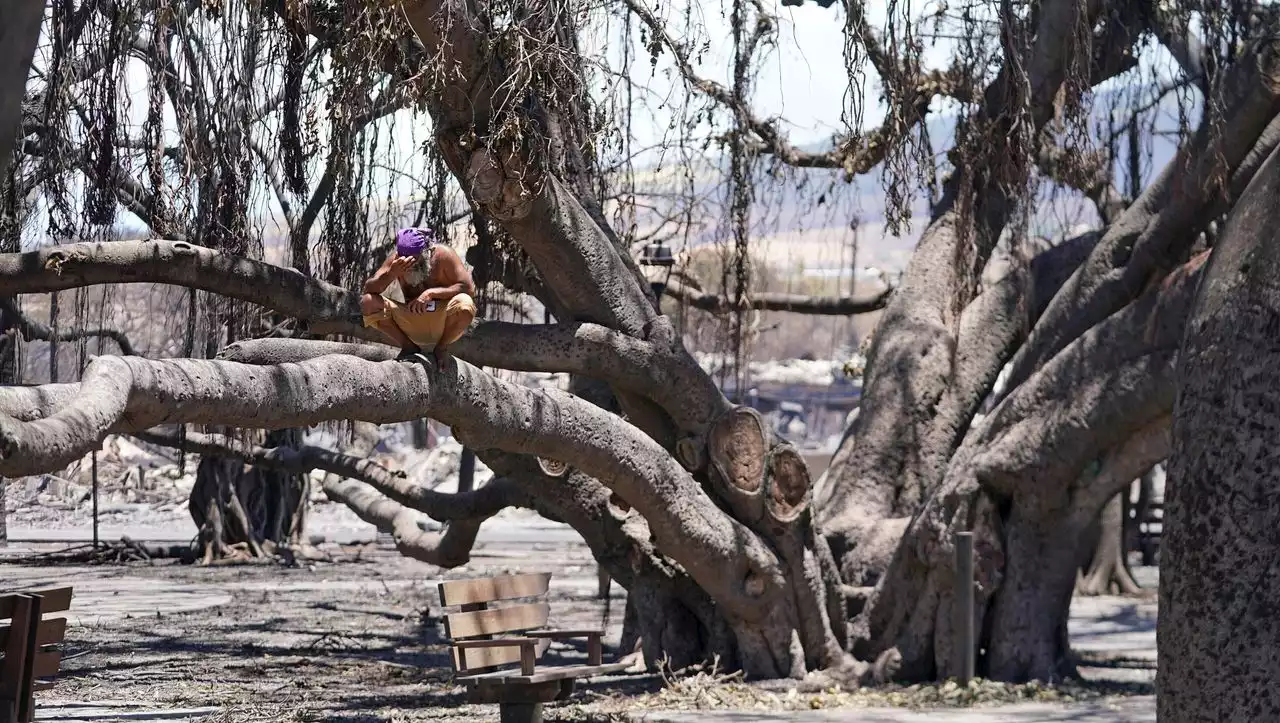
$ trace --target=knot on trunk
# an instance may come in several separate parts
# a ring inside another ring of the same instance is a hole
[[[517,150],[508,150],[497,153],[481,148],[470,155],[466,176],[473,197],[494,218],[503,222],[517,221],[526,218],[531,211],[534,195],[532,187],[533,181],[522,158]]]

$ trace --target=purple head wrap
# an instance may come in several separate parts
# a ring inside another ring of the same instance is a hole
[[[403,228],[396,234],[396,248],[398,256],[417,256],[435,243],[434,235],[431,230],[418,228]]]

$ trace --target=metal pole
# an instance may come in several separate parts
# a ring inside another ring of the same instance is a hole
[[[91,455],[92,510],[93,532],[93,548],[96,550],[99,546],[99,482],[97,460],[97,454],[95,450]]]
[[[955,533],[954,539],[956,556],[955,612],[957,628],[955,646],[957,676],[961,685],[967,685],[974,676],[975,666],[974,586],[973,571],[973,534],[967,531]]]

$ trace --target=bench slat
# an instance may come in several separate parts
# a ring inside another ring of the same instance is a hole
[[[54,645],[64,641],[67,622],[66,618],[52,618],[41,622],[38,628],[35,645],[39,646]],[[0,650],[7,648],[11,625],[0,625]]]
[[[464,673],[468,670],[487,668],[492,666],[521,663],[521,647],[517,644],[511,646],[467,648],[465,652],[465,668],[463,665],[462,654],[458,647],[454,646],[450,648],[452,662],[456,673]],[[551,641],[547,639],[537,639],[534,645],[534,652],[535,660],[540,659],[549,647]]]
[[[546,594],[549,588],[551,573],[528,573],[515,575],[465,580],[448,581],[439,583],[440,600],[443,607],[450,607],[460,605],[538,596]]]
[[[597,629],[565,630],[555,629],[557,630],[548,630],[530,631],[522,634],[528,637],[565,638],[573,638],[597,636],[601,636],[603,632]]]
[[[10,594],[0,595],[0,620],[12,618],[16,596],[20,594],[29,595],[42,595],[41,613],[45,614],[65,611],[70,608],[72,593],[72,587],[54,589],[19,591]]]
[[[526,685],[570,678],[588,678],[624,670],[630,665],[624,662],[593,666],[589,665],[554,667],[537,671],[531,675],[524,675],[516,671],[501,671],[457,678],[456,682],[484,685]]]
[[[549,605],[543,602],[469,612],[452,613],[445,616],[445,628],[446,636],[456,640],[479,636],[540,628],[546,626],[549,616]]]

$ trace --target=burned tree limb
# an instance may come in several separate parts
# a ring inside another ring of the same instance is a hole
[[[674,332],[665,318],[657,318],[649,330],[648,339],[637,339],[597,324],[579,323],[538,325],[491,322],[479,323],[450,348],[452,353],[473,364],[519,371],[568,373],[599,379],[613,386],[649,398],[665,410],[682,429],[702,434],[713,418],[725,410],[723,396],[697,364],[674,339]],[[288,339],[259,339],[233,343],[219,353],[219,359],[259,365],[305,361],[329,354],[350,354],[373,362],[393,359],[400,351],[389,346]]]
[[[642,433],[607,412],[565,393],[525,389],[496,379],[459,360],[441,371],[427,365],[395,362],[373,363],[347,356],[328,356],[302,363],[263,367],[197,360],[148,361],[137,358],[96,357],[87,368],[75,399],[45,418],[27,423],[0,417],[0,473],[13,476],[60,467],[91,451],[107,433],[135,431],[166,423],[210,423],[244,427],[273,428],[304,426],[333,419],[359,419],[383,423],[432,416],[453,427],[466,443],[477,450],[502,449],[561,460],[607,483],[647,519],[656,538],[731,615],[749,625],[769,616],[773,599],[786,588],[776,558],[754,535],[719,511],[675,460]],[[708,544],[691,547],[683,540],[694,529]]]
[[[1238,171],[1249,168],[1248,159],[1265,158],[1280,141],[1280,123],[1275,122],[1280,108],[1280,52],[1268,41],[1256,45],[1230,68],[1226,83],[1228,108],[1216,143],[1205,125],[1193,141],[1183,146],[1173,161],[1107,231],[1091,256],[1059,293],[1012,362],[1009,390],[1019,384],[1073,339],[1138,296],[1155,275],[1181,262],[1200,230],[1214,217],[1210,213],[1222,190],[1215,178],[1225,173],[1231,181],[1226,190],[1232,199],[1238,196],[1250,179]]]
[[[50,341],[54,340],[66,342],[89,338],[109,338],[117,345],[123,355],[133,357],[136,353],[126,334],[116,329],[109,328],[67,329],[56,332],[50,327],[32,319],[21,312],[12,297],[0,297],[0,307],[14,319],[16,329],[28,340]]]
[[[354,294],[283,267],[223,253],[182,241],[149,240],[74,244],[45,247],[24,253],[0,254],[0,296],[48,292],[108,283],[157,282],[203,290],[247,301],[305,321],[316,333],[341,333],[380,341],[373,331],[362,328],[358,299]]]
[[[744,301],[744,307],[752,310],[788,312],[811,315],[847,316],[873,312],[884,308],[893,292],[892,287],[874,296],[864,297],[826,297],[764,292],[750,294]],[[697,291],[678,283],[668,283],[665,288],[665,294],[694,308],[719,314],[734,312],[733,302],[721,295]]]
[[[490,517],[509,506],[525,506],[509,481],[499,478],[479,489],[468,493],[450,494],[436,492],[408,482],[404,473],[390,470],[372,461],[313,446],[268,448],[244,443],[225,435],[188,433],[183,438],[154,431],[140,431],[129,435],[145,442],[196,453],[240,460],[250,464],[295,474],[306,474],[314,470],[320,470],[365,484],[395,502],[426,514],[440,522]]]

